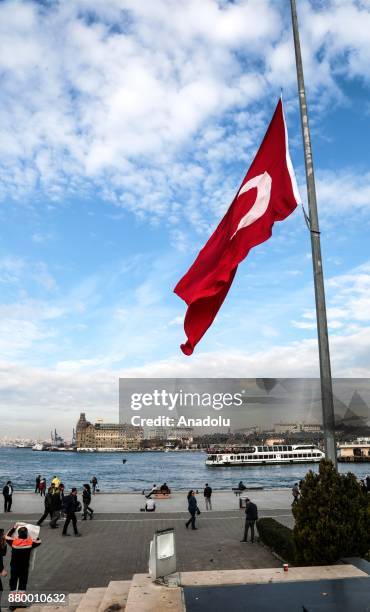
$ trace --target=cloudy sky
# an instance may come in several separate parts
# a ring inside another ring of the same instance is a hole
[[[118,419],[118,376],[317,376],[318,362],[309,235],[300,209],[274,229],[273,239],[254,250],[240,267],[229,295],[215,323],[191,357],[182,356],[184,303],[171,292],[229,205],[255,153],[283,88],[293,163],[305,199],[304,171],[289,6],[285,0],[138,0],[1,1],[0,6],[0,150],[0,405],[1,435],[20,433],[42,438],[55,424],[66,436],[82,410],[91,418]],[[369,162],[370,8],[367,0],[298,0],[305,76],[311,123],[326,282],[333,375],[353,377],[370,376],[370,171]]]

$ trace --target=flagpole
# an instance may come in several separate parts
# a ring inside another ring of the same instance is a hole
[[[337,459],[335,437],[335,423],[328,333],[323,272],[321,253],[320,236],[315,185],[313,162],[304,80],[297,16],[296,0],[291,0],[291,12],[295,51],[299,101],[300,105],[301,122],[303,141],[309,213],[309,226],[311,237],[312,256],[314,280],[319,351],[322,410],[326,458],[331,460],[337,469]]]

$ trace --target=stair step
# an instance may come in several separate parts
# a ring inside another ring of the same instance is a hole
[[[75,612],[98,612],[101,602],[104,596],[106,591],[106,586],[101,588],[89,588],[84,595],[81,600]]]
[[[125,610],[130,587],[131,583],[131,580],[126,580],[124,581],[111,581],[106,589],[104,596],[100,604],[98,612],[120,612]]]
[[[153,583],[152,579],[149,575],[139,574],[135,574],[132,579],[126,606],[125,612],[183,612],[182,594],[181,587],[170,588]]]

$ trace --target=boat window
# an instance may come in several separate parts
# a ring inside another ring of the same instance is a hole
[[[236,457],[237,460],[240,460],[241,458],[240,454],[239,456],[238,454]]]
[[[288,446],[287,449],[288,447],[288,451],[292,451],[292,449],[293,451],[292,446]]]
[[[260,446],[257,447],[258,452],[262,452],[262,447]]]

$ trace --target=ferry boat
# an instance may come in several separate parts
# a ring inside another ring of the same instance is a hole
[[[244,447],[239,447],[231,449],[213,449],[209,451],[205,463],[208,466],[222,467],[227,466],[260,465],[271,464],[316,463],[325,458],[325,454],[317,446],[313,445],[299,444],[295,445],[254,446]]]

